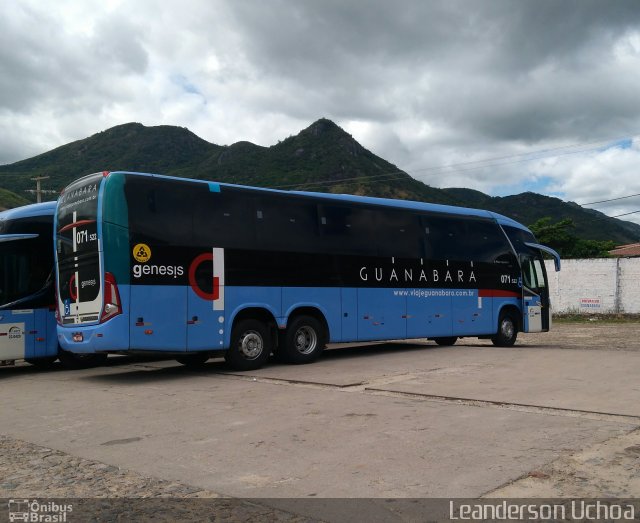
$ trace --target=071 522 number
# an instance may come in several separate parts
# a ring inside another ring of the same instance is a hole
[[[97,233],[91,233],[91,234],[86,230],[78,230],[80,231],[76,231],[76,243],[79,245],[86,242],[96,241],[97,237]]]

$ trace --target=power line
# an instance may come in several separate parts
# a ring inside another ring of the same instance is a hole
[[[640,213],[640,210],[637,210],[629,212],[620,214],[612,216],[609,216],[605,215],[601,217],[594,217],[592,221],[600,221],[608,219],[615,219],[624,216]]]
[[[634,211],[625,213],[612,216],[606,216],[609,218],[616,218],[633,214],[640,213],[640,210],[636,210]]]
[[[602,203],[614,201],[625,199],[637,196],[640,196],[640,192],[635,194],[629,195],[615,198],[586,203],[578,204],[582,206],[592,205],[600,203]]]
[[[614,143],[624,140],[637,138],[638,134],[621,138],[600,140],[584,143],[574,144],[547,149],[509,155],[440,166],[432,166],[410,170],[412,173],[424,171],[431,171],[427,176],[431,177],[444,172],[449,173],[457,173],[492,167],[498,167],[542,159],[569,155],[594,150],[594,145]],[[366,179],[366,181],[391,181],[396,179],[398,175],[406,175],[407,171],[397,170],[370,176],[362,176],[337,180],[321,180],[299,184],[282,185],[274,187],[279,189],[319,187],[340,184],[350,185]],[[412,179],[419,180],[426,176],[411,175]],[[563,150],[567,151],[563,153],[555,153]]]

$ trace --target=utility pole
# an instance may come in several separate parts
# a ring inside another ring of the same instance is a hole
[[[38,176],[40,177],[31,178],[31,180],[36,181],[36,193],[37,203],[41,203],[42,199],[41,194],[42,196],[41,181],[47,178],[48,180],[49,176]]]

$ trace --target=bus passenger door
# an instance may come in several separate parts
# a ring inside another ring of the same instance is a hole
[[[524,332],[545,332],[549,330],[551,313],[550,308],[549,290],[548,290],[545,266],[541,255],[535,255],[532,253],[525,253],[520,255],[523,278],[523,328]]]
[[[199,255],[191,263],[189,269],[189,287],[187,291],[188,297],[186,322],[187,326],[187,351],[223,349],[225,317],[224,304],[224,249],[214,248],[212,252]]]

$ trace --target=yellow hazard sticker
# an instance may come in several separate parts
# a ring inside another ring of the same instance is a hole
[[[133,251],[133,256],[135,260],[141,263],[145,263],[149,261],[151,257],[151,250],[149,246],[143,243],[139,243],[134,246]]]

